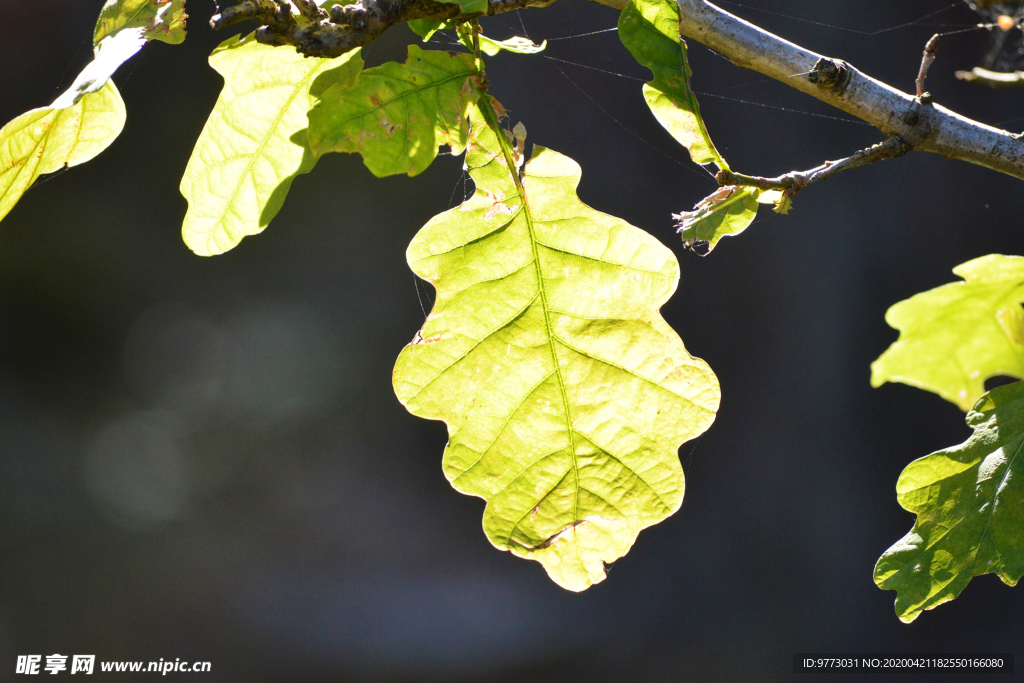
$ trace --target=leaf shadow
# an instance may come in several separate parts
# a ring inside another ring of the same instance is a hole
[[[259,223],[261,229],[266,228],[282,207],[284,203],[293,181],[299,176],[310,172],[316,164],[317,158],[308,143],[307,135],[308,127],[296,132],[289,138],[291,142],[303,149],[303,155],[299,166],[295,172],[283,179],[271,193],[261,212]],[[337,83],[337,78],[332,69],[317,75],[310,87],[310,94],[319,100],[325,91]]]

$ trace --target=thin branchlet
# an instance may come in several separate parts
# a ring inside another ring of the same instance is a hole
[[[929,70],[937,57],[937,52],[940,38],[940,34],[934,34],[926,44],[924,49],[921,63],[916,81],[916,94],[919,99],[925,94],[924,84]]]
[[[891,136],[887,140],[857,152],[843,159],[828,161],[817,167],[806,171],[795,171],[773,178],[746,175],[727,170],[718,171],[716,179],[720,186],[750,186],[765,190],[781,190],[791,196],[796,194],[810,184],[828,179],[838,173],[881,161],[887,159],[903,156],[914,148],[911,144],[898,136]]]
[[[959,71],[955,72],[956,78],[962,81],[975,83],[988,86],[996,89],[1018,87],[1024,86],[1024,71],[1006,72],[1001,72],[991,71],[980,67],[976,67],[970,71]]]

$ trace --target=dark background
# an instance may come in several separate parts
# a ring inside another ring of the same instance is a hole
[[[872,579],[873,563],[914,521],[895,499],[895,481],[908,461],[967,438],[962,412],[933,395],[903,386],[869,387],[869,365],[897,336],[882,319],[888,305],[952,279],[955,265],[988,253],[1020,254],[1024,184],[978,167],[921,153],[846,174],[803,192],[787,218],[765,211],[744,235],[725,240],[708,259],[684,252],[669,220],[715,187],[648,114],[637,82],[532,56],[502,55],[488,61],[492,90],[535,141],[581,162],[583,201],[649,230],[678,252],[683,280],[663,312],[693,353],[709,361],[724,387],[722,410],[710,433],[681,449],[688,490],[680,513],[644,533],[602,584],[576,595],[549,582],[540,566],[492,549],[479,526],[484,503],[451,490],[440,469],[446,429],[408,415],[390,390],[393,360],[424,319],[403,249],[426,219],[462,200],[461,159],[443,156],[421,177],[374,180],[356,156],[330,155],[298,182],[272,226],[224,256],[200,259],[182,244],[179,178],[222,83],[205,58],[224,36],[207,28],[213,2],[189,0],[191,34],[181,47],[153,43],[115,76],[129,109],[126,131],[101,157],[34,187],[0,227],[0,680],[12,680],[16,654],[96,654],[99,660],[210,660],[214,672],[168,678],[255,683],[275,681],[843,681],[858,675],[793,675],[793,651],[930,652],[1013,651],[1024,657],[1024,593],[987,576],[975,579],[958,599],[904,626]],[[691,44],[696,90],[797,110],[793,112],[704,96],[702,110],[717,144],[737,170],[767,175],[807,168],[883,139],[877,130]],[[0,122],[50,102],[89,59],[91,27],[102,0],[9,0],[0,4]],[[967,26],[979,20],[963,5],[913,26],[871,36],[723,5],[802,45],[842,59],[893,85],[912,90],[923,44],[940,23]],[[1024,116],[1024,91],[992,91],[957,83],[951,72],[978,64],[989,38],[977,31],[945,38],[928,84],[938,102],[992,124]],[[943,8],[942,2],[749,0],[760,8],[871,33]],[[579,0],[563,0],[548,9],[522,12],[530,37],[539,40],[613,27],[615,11]],[[644,78],[613,32],[551,43],[546,55]],[[366,51],[370,64],[402,57],[412,34],[400,27]],[[987,680],[983,675],[868,675],[863,680]],[[484,23],[496,38],[523,32],[513,13]]]

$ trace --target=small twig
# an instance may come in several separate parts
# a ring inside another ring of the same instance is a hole
[[[940,34],[935,34],[929,40],[925,46],[919,71],[916,81],[916,94],[918,98],[922,97],[925,93],[924,84],[929,70],[937,56]]]
[[[223,29],[246,20],[258,19],[268,24],[279,24],[282,19],[280,15],[281,7],[273,0],[244,0],[236,5],[228,7],[212,17],[210,21],[210,26],[216,30]],[[282,17],[286,20],[291,16],[289,9],[286,17]]]
[[[328,19],[328,12],[320,8],[314,0],[292,0],[303,16],[311,22],[318,22]]]
[[[977,67],[969,71],[957,71],[955,74],[958,79],[963,81],[976,83],[994,88],[1007,88],[1024,86],[1024,71],[1008,72],[997,72]]]
[[[751,186],[766,190],[771,189],[781,190],[791,197],[810,184],[825,180],[840,172],[875,163],[884,159],[900,157],[912,150],[912,145],[899,136],[891,136],[887,140],[857,152],[841,160],[829,161],[815,168],[805,171],[795,171],[773,178],[747,175],[724,170],[717,173],[716,180],[720,186]]]

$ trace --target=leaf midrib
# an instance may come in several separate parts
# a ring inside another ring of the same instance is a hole
[[[551,312],[548,304],[539,250],[539,240],[536,234],[533,216],[528,197],[507,139],[501,131],[496,115],[487,99],[487,94],[481,97],[480,107],[500,146],[508,172],[514,183],[522,201],[523,213],[528,231],[537,281],[540,302],[542,310],[547,341],[564,410],[574,479],[574,499],[573,522],[579,522],[579,494],[580,490],[579,473],[571,409],[555,345],[554,329],[551,320]],[[577,536],[573,533],[573,544],[579,560],[583,564]]]
[[[397,95],[393,98],[371,108],[361,110],[356,114],[337,122],[336,126],[343,126],[357,119],[368,116],[380,110],[391,106],[405,97],[435,89],[439,89],[451,81],[461,78],[467,78],[475,73],[471,68],[464,72],[421,86],[415,86]],[[386,76],[381,73],[360,76],[360,81],[364,82],[372,78],[376,79],[401,80],[391,76]],[[400,82],[408,84],[408,80]],[[359,87],[357,82],[353,87]]]

